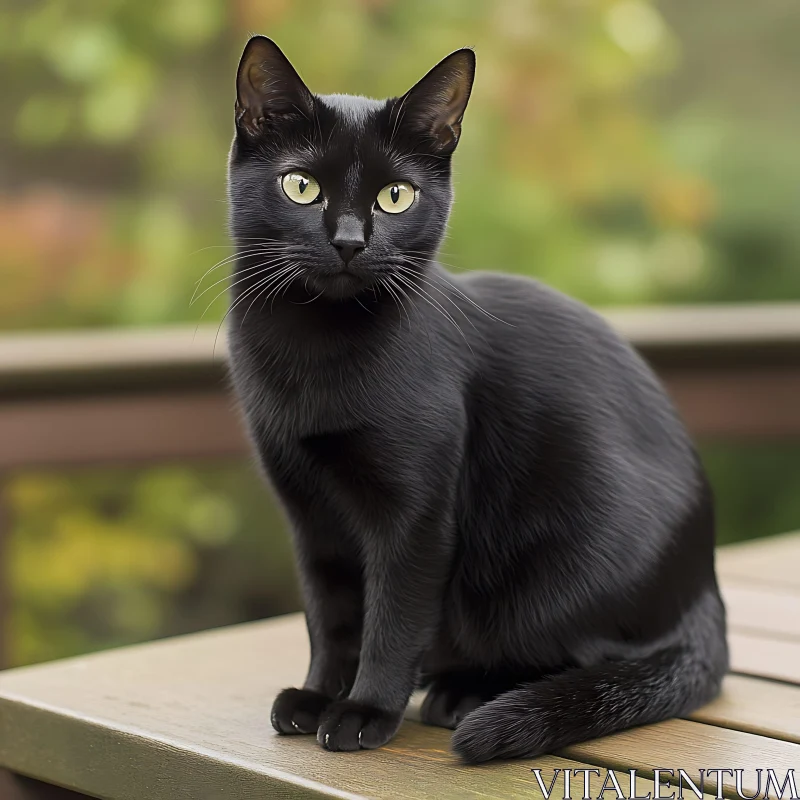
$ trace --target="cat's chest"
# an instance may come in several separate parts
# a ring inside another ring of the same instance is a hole
[[[263,347],[237,351],[233,359],[233,375],[239,397],[250,422],[275,435],[305,436],[360,427],[378,423],[394,401],[388,387],[400,385],[403,380],[388,377],[386,365],[354,357],[304,358],[302,353],[270,352]]]

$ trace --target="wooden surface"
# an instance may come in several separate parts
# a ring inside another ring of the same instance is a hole
[[[771,537],[729,546],[718,551],[717,560],[717,571],[728,584],[740,586],[784,587],[796,593],[800,591],[800,537],[795,534],[784,534],[783,536]],[[775,558],[776,552],[780,552],[781,558]]]
[[[715,726],[759,734],[800,744],[800,686],[733,674],[726,678],[725,691],[714,701],[691,715],[691,719]]]
[[[717,568],[728,608],[730,628],[729,643],[736,668],[740,673],[800,684],[800,534],[788,534],[729,546],[718,551]]]
[[[781,648],[800,647],[800,616],[796,612],[800,589],[790,580],[800,564],[785,568],[800,543],[800,534],[735,547],[720,554],[720,576],[729,607],[734,673],[726,679],[721,697],[686,720],[673,720],[571,747],[566,751],[530,761],[498,763],[475,768],[462,767],[448,750],[450,732],[417,724],[417,698],[398,737],[384,749],[341,754],[322,751],[311,737],[282,737],[274,733],[269,722],[270,701],[280,688],[301,682],[307,661],[307,642],[302,618],[296,615],[43,665],[0,673],[0,767],[107,800],[193,800],[307,797],[473,799],[543,797],[531,769],[538,766],[548,784],[556,769],[599,768],[601,776],[592,776],[592,794],[597,797],[606,768],[639,770],[639,794],[655,789],[647,780],[656,768],[683,770],[696,781],[701,769],[744,769],[743,789],[750,794],[757,790],[756,769],[775,769],[781,781],[789,768],[800,772],[800,661],[781,663]],[[756,639],[764,660],[753,659],[741,643]],[[723,787],[726,798],[737,797],[729,777]],[[573,797],[579,797],[582,778],[573,778]],[[774,571],[787,579],[776,585],[769,580]],[[706,794],[715,794],[716,784],[706,783]],[[748,575],[746,553],[754,555]],[[559,782],[553,797],[564,796]]]
[[[228,786],[228,796],[237,798],[313,796],[403,798],[466,798],[539,796],[530,770],[518,765],[513,770],[501,765],[479,770],[461,770],[447,750],[448,732],[409,722],[390,745],[380,750],[345,754],[323,752],[312,737],[282,737],[275,734],[269,722],[270,700],[281,687],[301,681],[307,658],[306,633],[298,615],[6,673],[0,677],[0,761],[5,767],[101,797],[149,800],[227,796],[214,793]],[[550,756],[537,762],[545,769],[578,765]],[[505,770],[502,793],[497,792],[499,774]]]

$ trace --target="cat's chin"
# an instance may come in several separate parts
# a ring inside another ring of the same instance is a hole
[[[343,270],[337,273],[326,275],[316,275],[308,281],[309,289],[313,289],[315,294],[321,295],[332,300],[347,300],[357,296],[374,284],[374,279],[371,277]]]

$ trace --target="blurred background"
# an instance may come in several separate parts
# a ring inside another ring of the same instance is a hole
[[[225,264],[203,279],[201,302],[190,303],[198,279],[227,255],[225,164],[231,137],[235,66],[249,32],[274,37],[314,91],[400,95],[443,55],[464,44],[476,47],[479,72],[455,162],[456,202],[442,260],[457,270],[499,268],[538,277],[598,307],[800,301],[800,103],[800,4],[787,0],[335,0],[0,0],[0,339],[13,348],[21,341],[49,342],[51,361],[66,357],[68,337],[38,338],[43,330],[94,329],[102,340],[110,329],[184,331],[215,332],[225,313]],[[168,456],[91,462],[78,446],[73,460],[23,459],[6,438],[1,447],[3,520],[0,609],[6,664],[19,665],[298,609],[299,604],[284,521],[245,450],[219,448]],[[800,528],[800,441],[789,436],[701,439],[701,451],[718,495],[720,543]],[[56,371],[68,401],[81,387],[81,370],[64,363]],[[25,377],[56,403],[43,372]],[[28,408],[10,383],[8,405],[15,414]],[[212,363],[206,374],[213,389],[224,381]],[[140,370],[130,404],[144,391],[141,363]]]

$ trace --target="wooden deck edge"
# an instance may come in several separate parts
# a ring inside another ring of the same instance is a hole
[[[0,739],[3,743],[0,765],[13,772],[100,798],[123,797],[127,800],[196,800],[220,797],[281,797],[302,800],[325,797],[346,800],[367,800],[361,795],[337,790],[281,771],[185,746],[180,742],[164,740],[134,729],[127,730],[104,721],[71,715],[61,709],[51,709],[7,695],[0,697]],[[158,779],[165,774],[170,775],[169,783]]]

